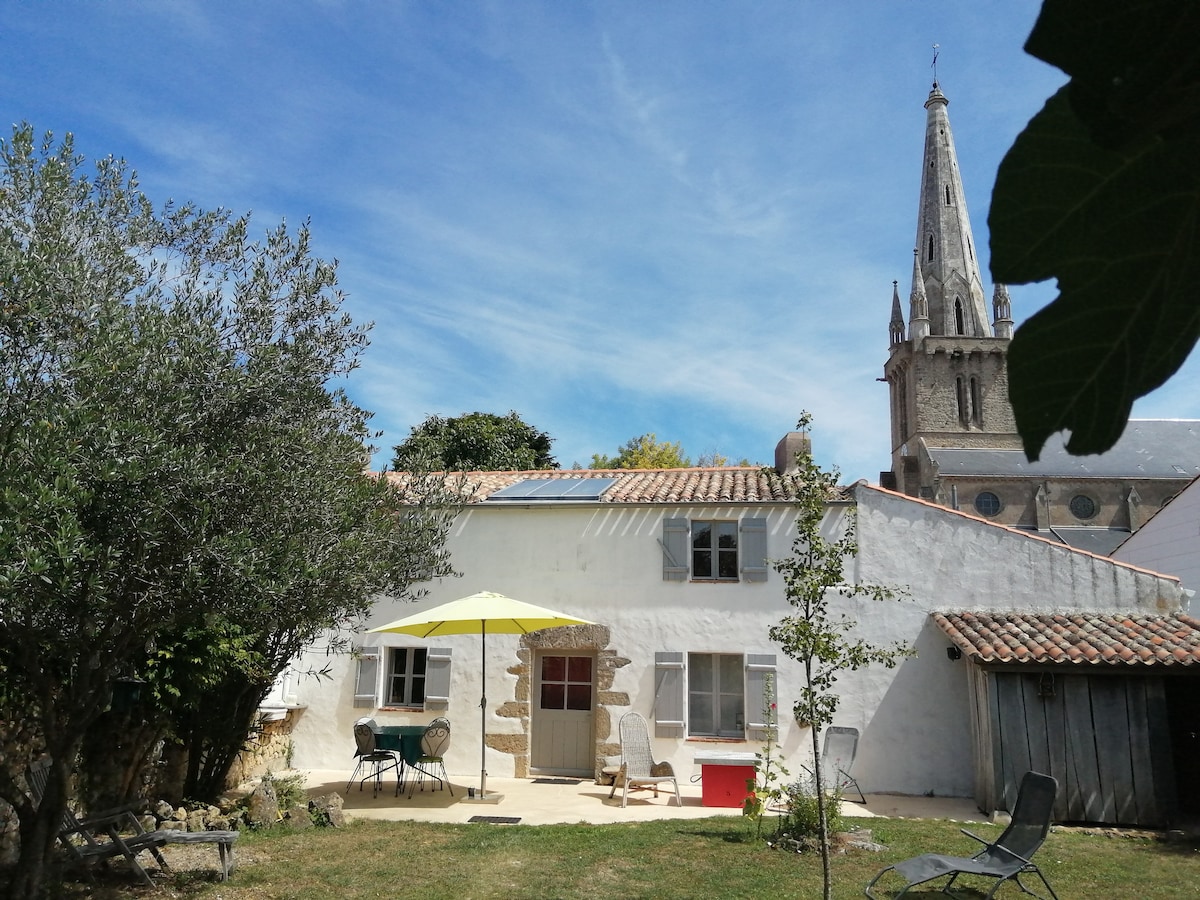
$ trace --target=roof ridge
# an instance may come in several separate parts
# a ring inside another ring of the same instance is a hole
[[[983,526],[1005,530],[1027,539],[1040,541],[1065,550],[1107,562],[1126,569],[1147,574],[1179,583],[1180,577],[1145,568],[1044,537],[1039,533],[1017,528],[988,520],[964,511],[942,506],[925,499],[911,496],[863,480],[852,486],[872,490],[907,501],[919,504],[946,514],[960,516]]]

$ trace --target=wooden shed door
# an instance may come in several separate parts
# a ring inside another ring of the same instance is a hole
[[[554,650],[540,653],[536,661],[537,677],[534,695],[530,765],[541,773],[591,776],[595,770],[596,751],[593,735],[593,717],[595,658],[591,653]]]
[[[1200,686],[1194,677],[1177,676],[1166,680],[1167,698],[1170,715],[1171,738],[1180,811],[1193,815],[1200,813]]]
[[[996,805],[1011,810],[1022,774],[1029,769],[1053,775],[1060,785],[1053,818],[1061,822],[1095,822],[1156,827],[1168,823],[1175,810],[1175,794],[1165,690],[1162,678],[1151,676],[1064,675],[1049,673],[996,673],[991,700],[993,725],[997,729],[993,744]]]

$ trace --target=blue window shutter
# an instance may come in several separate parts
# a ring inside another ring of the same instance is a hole
[[[767,741],[768,713],[765,704],[765,689],[768,675],[774,675],[777,666],[776,654],[746,654],[745,700],[746,722],[748,734],[747,740]],[[775,690],[775,702],[778,703],[778,683],[776,679]],[[779,724],[778,708],[774,720]],[[772,738],[777,741],[780,735],[776,734]]]
[[[688,574],[688,544],[689,520],[681,518],[664,518],[661,543],[663,551],[663,579],[669,581],[686,581]]]
[[[745,518],[740,521],[741,538],[740,543],[742,576],[746,582],[765,582],[768,578],[769,569],[767,555],[767,520],[763,518]]]
[[[445,709],[449,706],[451,665],[451,648],[432,648],[427,651],[425,691],[425,709]]]
[[[354,707],[377,708],[377,689],[380,651],[379,647],[363,647],[358,652],[354,699]]]
[[[684,655],[682,651],[661,651],[655,653],[655,682],[654,715],[657,737],[680,737],[685,725],[684,716]]]

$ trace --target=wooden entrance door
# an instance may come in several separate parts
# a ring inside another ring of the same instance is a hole
[[[542,773],[589,776],[594,773],[596,752],[593,734],[593,720],[595,657],[591,653],[557,650],[540,652],[535,662],[537,677],[534,689],[530,763],[532,768]]]

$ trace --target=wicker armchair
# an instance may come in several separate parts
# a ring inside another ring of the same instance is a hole
[[[621,806],[626,807],[630,789],[651,788],[657,798],[660,786],[668,782],[673,786],[676,805],[683,806],[678,784],[670,762],[655,762],[652,758],[647,722],[641,715],[632,712],[624,715],[620,720],[619,729],[622,751],[622,763],[610,793],[610,799],[614,796],[617,785],[623,788]]]

